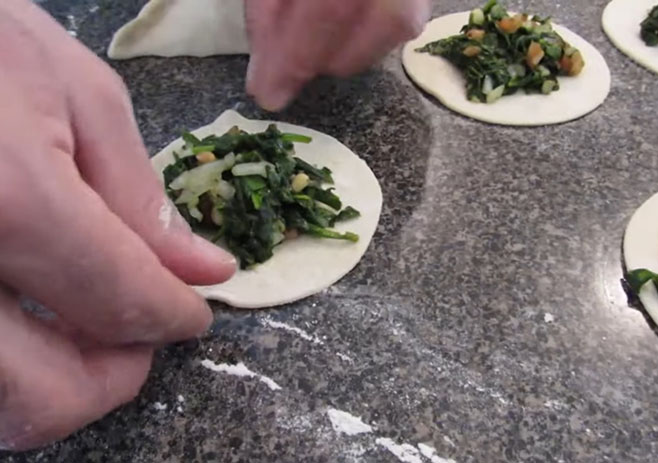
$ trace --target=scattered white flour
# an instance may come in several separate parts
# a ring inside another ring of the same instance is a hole
[[[241,377],[256,378],[267,385],[271,390],[275,391],[283,389],[278,384],[268,377],[258,374],[250,370],[241,362],[236,365],[224,364],[217,364],[207,358],[201,362],[202,366],[213,371]]]
[[[181,395],[179,394],[177,397],[177,401],[180,403],[184,403],[185,402],[185,398]]]
[[[173,216],[174,210],[173,206],[169,200],[165,199],[159,210],[158,217],[163,226],[165,230],[168,230],[171,224]]]
[[[432,463],[457,463],[451,459],[446,459],[439,457],[436,453],[436,449],[428,445],[419,442],[418,446],[420,453]]]
[[[168,408],[167,404],[164,404],[160,402],[155,402],[154,404],[153,402],[153,407],[158,411],[163,411],[167,409]]]
[[[337,352],[336,355],[341,359],[349,363],[353,363],[353,359],[347,355],[339,352]]]
[[[423,463],[418,449],[410,444],[405,443],[401,445],[396,444],[391,438],[378,438],[375,443],[384,447],[399,459],[402,463]]]
[[[303,339],[314,343],[320,345],[324,344],[322,340],[317,337],[312,335],[301,329],[289,325],[284,323],[275,321],[268,318],[263,320],[265,325],[275,329],[279,329],[287,331],[293,333],[297,335]]]
[[[545,313],[544,316],[544,321],[547,323],[552,323],[555,321],[555,317],[551,314],[549,313]]]
[[[350,436],[372,432],[372,427],[364,423],[360,418],[343,411],[331,408],[330,407],[327,411],[328,416],[335,432],[339,434],[345,434]]]
[[[562,402],[553,400],[549,400],[544,403],[544,407],[549,408],[555,410],[560,410],[564,408],[566,408],[566,404]]]

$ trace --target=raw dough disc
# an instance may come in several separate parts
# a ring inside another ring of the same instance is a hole
[[[209,299],[218,300],[239,308],[261,308],[285,304],[310,296],[327,288],[342,278],[356,266],[366,251],[378,225],[383,199],[380,186],[374,174],[363,160],[334,138],[311,129],[277,122],[280,131],[303,134],[314,138],[310,145],[295,143],[296,155],[314,165],[325,166],[332,170],[337,194],[345,205],[351,205],[361,212],[361,217],[335,226],[336,230],[356,232],[360,237],[357,243],[314,238],[305,236],[286,242],[275,248],[274,257],[250,270],[239,270],[231,280],[223,284],[196,288],[200,294]],[[248,132],[263,132],[271,122],[249,120],[234,111],[225,111],[215,122],[192,132],[199,137],[224,133],[235,125]],[[152,165],[161,177],[165,167],[174,162],[173,153],[182,147],[184,141],[177,139],[152,158]]]
[[[127,59],[142,56],[160,56],[164,57],[181,56],[203,57],[226,54],[245,54],[249,52],[244,9],[244,0],[151,0],[140,12],[138,16],[116,32],[108,50],[108,56],[112,59]]]
[[[528,95],[521,91],[514,95],[505,96],[493,104],[473,103],[467,99],[465,83],[460,71],[444,58],[414,51],[427,43],[459,33],[462,26],[468,22],[470,12],[462,12],[437,18],[428,23],[424,31],[419,37],[405,45],[403,52],[403,64],[410,78],[420,87],[437,98],[446,106],[454,111],[475,119],[495,124],[518,126],[535,126],[562,123],[584,116],[602,104],[610,91],[611,79],[610,71],[602,55],[584,39],[560,25],[554,25],[554,29],[568,42],[580,50],[586,63],[582,73],[577,77],[569,77],[559,78],[560,90],[549,95],[534,94]]]
[[[628,271],[644,268],[658,273],[658,193],[649,199],[634,213],[625,231],[623,247],[625,264]],[[658,323],[658,292],[654,284],[644,284],[638,295],[645,309],[656,323]]]
[[[645,44],[640,35],[640,24],[647,16],[652,7],[658,4],[657,0],[613,0],[605,8],[602,19],[602,27],[615,46],[628,56],[643,66],[654,72],[658,73],[658,47],[650,47]]]

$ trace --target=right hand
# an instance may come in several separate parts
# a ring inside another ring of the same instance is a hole
[[[154,346],[195,336],[206,329],[213,317],[205,301],[185,284],[212,284],[228,279],[236,269],[233,257],[193,234],[168,201],[150,164],[133,117],[129,98],[118,76],[29,0],[1,0],[0,7],[0,257],[0,449],[19,450],[35,447],[64,437],[135,397],[147,375]],[[19,309],[18,293],[36,299],[56,313],[57,320],[47,323]]]

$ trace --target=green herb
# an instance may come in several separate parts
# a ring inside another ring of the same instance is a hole
[[[350,206],[343,208],[342,202],[332,188],[326,188],[322,185],[333,183],[332,172],[325,167],[317,167],[299,158],[294,157],[294,143],[310,143],[312,139],[303,135],[282,133],[272,124],[265,132],[251,134],[234,127],[221,136],[213,135],[200,139],[189,133],[183,133],[184,146],[180,155],[174,154],[175,162],[164,169],[165,189],[183,216],[195,231],[202,231],[214,237],[213,241],[224,243],[239,260],[243,269],[266,261],[272,257],[274,248],[288,237],[303,234],[320,238],[343,240],[357,242],[359,235],[331,230],[335,223],[360,217],[360,213]],[[292,179],[301,174],[307,174],[302,177],[304,189],[292,191]],[[193,155],[211,151],[216,159],[203,163]]]
[[[626,275],[626,280],[631,288],[635,294],[639,294],[640,289],[647,283],[650,281],[653,281],[653,283],[658,285],[658,274],[646,269],[637,269],[630,272]]]
[[[461,70],[465,78],[468,99],[475,102],[493,103],[503,96],[513,94],[522,89],[529,93],[539,93],[548,94],[559,89],[557,77],[561,75],[576,76],[581,72],[585,64],[582,55],[553,30],[550,18],[530,17],[524,13],[510,16],[504,7],[495,0],[490,0],[486,5],[471,12],[468,24],[463,27],[460,34],[426,44],[415,51],[443,57]]]
[[[641,24],[641,36],[645,43],[649,46],[658,46],[658,4],[652,8],[647,17]]]

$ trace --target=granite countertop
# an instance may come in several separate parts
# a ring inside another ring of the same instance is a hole
[[[593,43],[604,55],[613,73],[612,92],[603,107],[579,121],[543,128],[495,127],[458,116],[416,89],[403,74],[397,51],[381,67],[348,81],[322,79],[309,87],[294,106],[275,118],[320,130],[338,138],[366,159],[381,181],[386,202],[378,232],[361,265],[331,289],[301,302],[269,311],[234,311],[217,304],[213,331],[197,341],[172,346],[160,352],[142,394],[130,404],[60,444],[22,455],[0,457],[4,462],[407,462],[411,463],[588,462],[658,462],[658,337],[642,312],[629,307],[621,283],[620,249],[623,230],[634,209],[658,189],[658,132],[656,125],[658,77],[633,63],[613,47],[599,27],[605,0],[509,2],[510,7],[546,12]],[[250,118],[267,118],[243,93],[246,57],[216,57],[208,59],[141,59],[111,64],[128,83],[146,144],[153,154],[183,129],[203,125],[230,107]],[[145,0],[42,0],[41,4],[102,57],[113,31],[136,14]],[[242,363],[261,379],[211,371],[200,364],[205,358],[217,364]],[[435,0],[435,16],[474,7],[478,0]],[[436,448],[434,459],[420,456],[418,443]],[[348,412],[338,421],[333,429],[328,410]],[[350,424],[349,416],[360,417],[364,425]],[[368,430],[353,436],[340,431]]]

